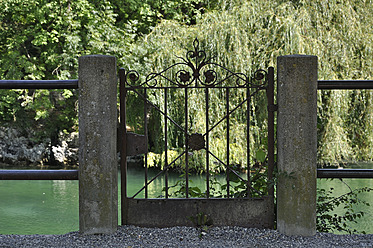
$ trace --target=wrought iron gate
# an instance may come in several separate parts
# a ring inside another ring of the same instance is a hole
[[[148,226],[192,225],[190,218],[202,213],[209,215],[214,225],[235,225],[255,227],[273,227],[274,214],[273,183],[274,153],[274,113],[276,109],[274,102],[274,70],[271,66],[268,70],[258,70],[250,77],[242,73],[236,73],[212,61],[200,47],[196,38],[193,43],[193,50],[187,52],[185,58],[179,57],[180,62],[174,64],[160,72],[154,72],[142,77],[137,71],[120,69],[120,76],[121,170],[121,185],[122,224],[130,224]],[[267,118],[267,153],[263,162],[264,166],[256,170],[257,174],[266,172],[267,189],[263,193],[253,186],[255,177],[252,173],[254,166],[250,148],[251,99],[260,94],[264,94],[267,102]],[[163,167],[155,177],[148,178],[148,118],[152,110],[158,113],[163,121]],[[144,186],[131,196],[127,196],[127,156],[144,153]],[[143,119],[143,136],[128,132],[126,126],[126,100],[130,95],[135,95],[144,102]],[[199,199],[194,198],[196,193],[189,184],[189,173],[193,153],[202,155],[205,168],[206,184],[205,190],[199,193]],[[168,171],[177,163],[182,162],[185,172],[184,198],[172,198],[168,181]],[[214,163],[221,165],[226,176],[225,195],[214,196],[210,165]],[[245,169],[245,176],[236,170],[230,154],[235,152],[233,145],[237,139],[244,140],[240,147],[246,154],[242,159]],[[155,179],[164,176],[164,194],[162,198],[152,199],[148,197],[148,188]],[[170,113],[170,99],[176,92],[183,101],[182,106],[178,111],[178,121]],[[170,143],[170,126],[175,127],[179,142],[178,153],[170,159],[170,149],[176,145]],[[197,126],[192,113],[197,111],[190,108],[190,104],[199,107],[204,113],[204,119],[198,121],[205,124]],[[224,110],[219,112],[221,116],[212,111],[221,107],[211,97],[211,92],[218,96]],[[231,137],[233,128],[239,128],[246,137]],[[224,152],[214,147],[216,138],[224,143]],[[240,194],[234,194],[234,187],[241,189]],[[234,184],[236,179],[242,182],[240,186]],[[198,98],[190,100],[191,92]],[[144,192],[144,198],[139,198],[140,192]],[[232,127],[233,122],[241,124]],[[163,97],[163,103],[157,100]],[[225,131],[216,132],[219,128]]]

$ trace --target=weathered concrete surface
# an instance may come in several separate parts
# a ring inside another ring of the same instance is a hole
[[[277,99],[278,103],[278,124],[277,128],[278,160],[278,172],[279,170],[277,189],[277,230],[287,235],[294,235],[311,236],[316,234],[316,185],[317,133],[317,57],[304,55],[291,55],[278,57],[278,95]]]
[[[192,199],[194,198],[185,199],[127,199],[127,208],[125,211],[127,218],[126,224],[133,225],[151,227],[191,226],[195,225],[191,219],[202,213],[208,216],[208,224],[212,224],[215,226],[235,226],[265,228],[273,228],[274,210],[274,203],[272,197],[265,197],[262,199]]]
[[[117,91],[116,58],[111,56],[94,55],[90,56],[84,56],[79,58],[79,141],[80,145],[79,156],[79,226],[81,234],[112,233],[116,231],[118,224],[118,201],[117,164],[116,147],[117,113]]]

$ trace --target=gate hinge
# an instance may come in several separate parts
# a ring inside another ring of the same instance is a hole
[[[271,104],[273,105],[268,105],[268,111],[273,112],[277,111],[278,109],[278,105],[276,104]]]

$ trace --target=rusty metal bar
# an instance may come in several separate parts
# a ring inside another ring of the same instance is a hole
[[[0,170],[0,180],[78,180],[78,170]]]
[[[185,91],[185,102],[184,106],[185,114],[185,170],[186,188],[186,198],[189,198],[189,163],[188,159],[189,155],[188,148],[189,150],[189,144],[188,125],[188,89],[186,86]]]
[[[145,179],[144,177],[145,183],[145,198],[148,198],[148,183],[147,185],[148,179],[148,158],[147,154],[148,150],[148,142],[146,142],[146,150],[144,162],[145,170]],[[147,124],[148,126],[147,114],[148,116],[147,103],[147,90],[148,89],[144,88],[144,98],[145,96],[144,105],[144,135],[147,136],[148,131]]]
[[[119,87],[120,109],[120,123],[119,132],[120,138],[119,136],[120,148],[120,161],[121,183],[121,224],[123,225],[127,224],[127,218],[125,209],[127,205],[127,141],[126,118],[126,101],[127,91],[125,87],[125,71],[122,67],[119,71],[119,75],[120,83]]]
[[[274,68],[269,66],[268,71],[268,83],[267,90],[268,118],[268,172],[267,170],[268,176],[268,194],[272,196],[274,195],[273,173],[275,161],[275,139],[274,134],[275,136],[274,125],[274,113],[276,110],[274,102]]]
[[[246,133],[247,137],[246,136],[247,154],[247,178],[247,196],[251,197],[251,191],[250,189],[251,185],[250,160],[250,114],[251,116],[250,108],[251,98],[250,91],[250,87],[247,87],[246,91],[247,107],[246,129]]]
[[[227,130],[226,136],[227,134],[227,151],[226,149],[227,155],[227,167],[231,166],[230,165],[229,157],[230,155],[229,142],[230,144],[229,135],[230,135],[229,130],[230,119],[229,110],[229,88],[227,88],[226,91],[226,110],[227,116],[226,120]],[[226,174],[227,188],[227,198],[230,198],[230,180],[229,176],[230,172],[227,168]]]
[[[167,117],[168,113],[167,108],[167,88],[165,88],[164,91],[164,110],[165,116],[164,114],[165,130],[165,166],[167,169],[168,165],[168,131],[167,124],[168,126]],[[168,172],[166,169],[165,174],[165,197],[167,200],[168,196]]]
[[[373,169],[317,169],[317,178],[373,178]]]
[[[79,80],[76,79],[72,80],[0,80],[0,89],[78,89],[78,81]]]
[[[209,198],[210,194],[209,183],[210,170],[209,165],[209,88],[206,87],[205,90],[205,95],[206,107],[205,111],[206,123],[206,134],[205,139],[206,145],[205,143],[206,151],[206,198]]]
[[[335,89],[373,89],[373,80],[318,80],[318,90]]]

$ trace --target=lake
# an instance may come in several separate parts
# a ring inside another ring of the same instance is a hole
[[[78,181],[49,180],[19,181],[4,180],[0,182],[0,234],[63,234],[79,230],[78,215]],[[370,207],[357,206],[357,210],[363,210],[366,214],[357,225],[352,225],[352,227],[370,234],[373,234],[373,192],[361,194],[359,197],[370,203]],[[143,186],[143,172],[133,168],[128,170],[129,176],[129,195],[137,192],[137,190]],[[348,187],[339,180],[318,179],[318,188],[333,188],[336,196],[348,192]],[[373,188],[373,179],[343,179],[352,189],[363,187],[369,187]],[[149,197],[157,197],[164,186],[164,179],[160,178],[155,180],[149,188]],[[203,185],[205,182],[203,176],[191,176],[194,185]],[[174,185],[179,179],[179,175],[170,173],[169,178],[169,185]],[[372,164],[368,164],[363,168],[372,168]],[[151,171],[150,174],[154,174],[157,172]]]

